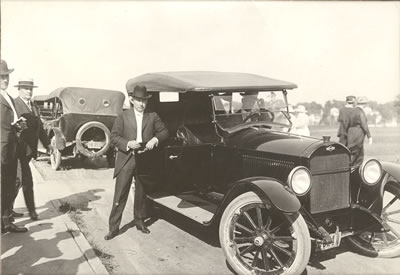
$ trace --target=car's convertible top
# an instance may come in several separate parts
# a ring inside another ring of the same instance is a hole
[[[180,72],[169,72],[149,73],[128,80],[126,85],[127,91],[132,91],[136,85],[145,85],[149,91],[164,92],[182,92],[182,93],[190,91],[201,92],[237,91],[275,91],[298,88],[296,84],[253,74],[232,72],[197,71],[184,71]]]
[[[125,99],[125,95],[119,91],[78,87],[63,87],[55,90],[47,95],[38,95],[33,98],[34,101],[46,101],[55,98],[59,98],[63,105],[63,113],[91,113],[109,115],[117,115],[121,111]]]

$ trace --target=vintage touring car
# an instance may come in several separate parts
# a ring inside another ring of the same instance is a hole
[[[147,184],[149,200],[155,205],[162,205],[193,219],[206,227],[213,226],[219,230],[220,245],[230,266],[239,274],[299,274],[305,269],[312,250],[325,250],[339,246],[344,237],[358,252],[374,257],[394,257],[400,255],[400,166],[389,163],[382,163],[375,159],[366,160],[360,167],[350,167],[350,151],[341,144],[331,141],[329,137],[319,138],[302,136],[290,133],[291,124],[287,98],[288,91],[297,88],[295,84],[252,74],[215,72],[167,72],[145,74],[127,81],[127,91],[132,90],[135,85],[145,85],[153,95],[148,104],[148,109],[156,111],[169,129],[171,137],[156,150],[136,155],[137,161],[137,175]]]
[[[110,131],[116,117],[122,110],[125,96],[122,92],[110,90],[88,88],[76,87],[63,87],[55,90],[49,94],[36,96],[33,99],[39,107],[40,114],[54,150],[50,157],[51,167],[56,170],[61,166],[62,155],[69,155],[89,157],[92,158],[106,155],[111,162],[114,155],[114,150],[110,145]]]

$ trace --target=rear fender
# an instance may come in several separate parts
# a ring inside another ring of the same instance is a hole
[[[231,187],[225,196],[216,213],[208,225],[212,223],[220,217],[225,209],[233,199],[243,193],[251,191],[257,194],[263,202],[265,204],[279,211],[291,214],[299,211],[301,206],[300,202],[294,193],[287,186],[275,179],[266,177],[252,177],[250,178],[246,178],[233,183]]]

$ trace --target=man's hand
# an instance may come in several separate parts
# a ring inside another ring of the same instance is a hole
[[[130,149],[131,149],[135,150],[141,147],[140,143],[135,140],[130,140],[132,141],[128,141],[127,147]]]
[[[14,124],[16,128],[17,132],[21,133],[23,131],[28,128],[27,124],[25,120],[21,121],[18,121],[18,122]]]
[[[368,140],[369,141],[369,145],[370,145],[374,142],[373,141],[371,136]]]
[[[148,141],[146,145],[146,149],[151,150],[156,146],[158,145],[158,139],[155,137],[152,138],[152,139]]]

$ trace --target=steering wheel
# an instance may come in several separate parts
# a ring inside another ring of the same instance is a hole
[[[263,109],[263,113],[265,111],[270,117],[270,121],[273,122],[275,117],[275,114],[271,111],[269,109],[265,109],[264,111]]]
[[[254,111],[250,110],[248,115],[243,119],[243,122],[249,121],[248,120],[256,115],[260,116],[260,112],[258,111]]]

